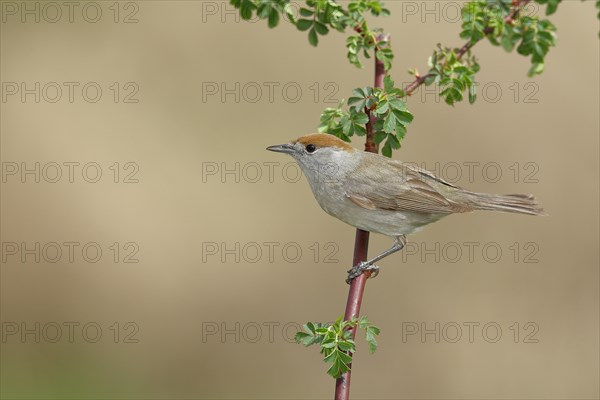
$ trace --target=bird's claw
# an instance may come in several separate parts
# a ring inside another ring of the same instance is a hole
[[[346,283],[350,284],[353,279],[359,276],[366,271],[370,271],[371,273],[370,277],[375,278],[379,273],[379,268],[377,265],[373,265],[363,261],[358,264],[351,269],[346,272],[348,272],[348,276],[346,280]]]

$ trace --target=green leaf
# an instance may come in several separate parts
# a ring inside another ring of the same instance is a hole
[[[250,2],[243,2],[240,8],[240,15],[243,20],[248,20],[252,18],[253,11],[256,7]]]
[[[340,124],[342,128],[343,133],[348,134],[346,135],[351,135],[353,134],[352,127],[352,123],[350,115],[344,115],[340,120]]]
[[[262,19],[268,18],[271,10],[272,9],[268,4],[264,3],[263,3],[259,5],[257,9],[257,16]]]
[[[528,76],[531,77],[540,74],[544,71],[544,68],[545,66],[543,62],[539,62],[541,63],[536,63],[532,64],[532,65],[528,72]]]
[[[367,97],[368,95],[367,91],[365,89],[361,88],[355,88],[353,91],[353,93],[356,97],[363,98]]]
[[[369,122],[369,118],[367,114],[361,111],[362,112],[357,113],[353,115],[353,122],[359,124],[367,124],[365,123]]]
[[[322,35],[326,35],[329,31],[329,30],[326,25],[323,24],[323,23],[316,21],[315,20],[314,27],[315,29],[318,34]]]
[[[389,133],[393,132],[395,128],[396,122],[393,112],[389,112],[385,118],[384,117],[384,121],[383,128],[385,132]]]
[[[352,361],[352,356],[342,351],[338,350],[337,355],[341,361],[345,364],[350,364]]]
[[[332,363],[332,365],[327,372],[330,375],[335,378],[337,378],[349,370],[349,365],[352,361],[352,357],[349,355],[338,349],[335,349],[324,358],[324,362]]]
[[[339,343],[339,348],[344,351],[353,351],[355,350],[355,346],[351,343],[346,341],[342,341],[340,342]]]
[[[393,110],[407,111],[406,103],[403,100],[396,98],[389,100],[390,106]]]
[[[367,337],[366,341],[367,340],[370,353],[374,354],[377,348],[377,342],[374,336],[371,337]]]
[[[358,326],[359,328],[364,329],[371,325],[371,324],[367,317],[365,316],[361,316],[361,318],[357,320]]]
[[[269,28],[273,28],[277,26],[279,22],[280,17],[278,12],[274,9],[272,8],[269,14],[268,21],[268,26]]]
[[[389,143],[392,149],[399,149],[401,146],[400,142],[396,136],[392,134],[388,134],[388,139],[387,137],[386,145]]]
[[[299,342],[304,342],[304,339],[308,338],[312,338],[312,335],[309,334],[305,332],[300,332],[302,331],[295,333],[295,338],[296,342],[301,343]]]
[[[305,19],[301,19],[297,21],[296,26],[300,31],[305,31],[312,27],[314,21]]]
[[[382,49],[378,49],[376,52],[376,58],[382,62],[383,62],[385,71],[389,71],[390,70],[392,65],[391,62],[393,58],[393,54],[391,50],[392,49],[386,48]],[[365,55],[368,57],[366,53]]]
[[[457,102],[461,101],[463,97],[461,90],[451,85],[447,85],[442,91],[440,95],[444,97],[446,103],[450,105],[452,105]]]
[[[458,90],[462,92],[464,89],[465,88],[463,83],[460,79],[454,78],[451,79],[451,80],[454,87]]]
[[[327,362],[334,363],[337,358],[337,355],[335,349],[334,349],[325,355],[325,356],[323,360],[324,362],[329,363]]]
[[[291,23],[295,25],[297,21],[294,8],[290,3],[288,3],[284,5],[283,9],[283,13],[287,18],[287,20]]]
[[[470,87],[469,85],[469,93],[468,91],[469,99],[469,103],[471,104],[475,103],[477,95],[476,94],[476,87],[475,85],[471,85]]]
[[[316,47],[318,44],[318,36],[314,27],[311,29],[310,29],[308,37],[309,41],[310,44]]]
[[[344,370],[344,366],[339,359],[335,359],[332,366],[328,369],[327,373],[331,376],[336,379],[340,377],[341,375],[347,371],[347,370],[348,369]]]
[[[377,346],[376,336],[380,334],[380,329],[374,326],[370,325],[365,327],[366,333],[366,341],[368,342],[369,350],[372,353],[376,352]]]
[[[414,118],[412,114],[408,111],[404,111],[396,109],[395,110],[394,108],[393,113],[397,120],[404,124],[405,125],[413,121]]]
[[[368,327],[367,328],[367,334],[378,335],[380,334],[380,329],[378,327],[371,325]]]
[[[395,83],[389,75],[386,75],[384,78],[384,88],[385,92],[389,92],[388,93],[393,91],[395,87]]]
[[[389,107],[389,104],[387,100],[381,100],[378,104],[375,110],[375,113],[378,114],[384,114],[388,111]]]
[[[353,104],[351,108],[358,112],[358,111],[363,111],[366,105],[366,99],[364,98],[359,98],[353,97],[348,100],[348,104]]]
[[[511,52],[514,48],[516,44],[516,42],[513,38],[513,36],[506,34],[508,35],[504,35],[501,39],[501,44],[504,50],[508,52]]]
[[[436,81],[436,80],[439,76],[437,74],[433,74],[427,76],[424,81],[425,86],[429,86]]]
[[[376,144],[380,144],[387,136],[387,133],[383,131],[376,131],[374,135],[374,141]]]
[[[400,142],[401,141],[404,139],[404,138],[406,134],[406,129],[404,125],[402,125],[398,120],[395,128],[396,132],[396,136]]]
[[[550,15],[556,12],[558,5],[561,1],[562,0],[537,0],[538,3],[547,5],[546,11],[546,15]]]
[[[389,144],[389,141],[386,141],[386,142],[382,149],[382,155],[384,155],[386,157],[391,158],[392,154],[392,150]]]
[[[308,17],[313,16],[314,12],[312,10],[304,8],[300,8],[300,15],[304,17]]]

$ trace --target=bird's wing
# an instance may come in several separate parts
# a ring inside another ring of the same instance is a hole
[[[401,163],[397,161],[379,158],[375,164],[371,163],[369,168],[358,168],[352,175],[348,177],[346,197],[355,204],[365,209],[376,210],[405,211],[423,213],[440,213],[445,214],[465,211],[464,206],[449,201],[442,193],[458,188],[438,178],[430,172]]]

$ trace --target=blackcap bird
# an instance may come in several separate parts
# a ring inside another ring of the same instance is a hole
[[[349,270],[348,281],[368,270],[377,274],[379,268],[374,263],[402,249],[407,241],[405,235],[418,231],[428,224],[437,221],[448,214],[469,212],[475,210],[502,211],[542,216],[543,211],[533,196],[521,194],[498,195],[472,192],[449,183],[426,170],[370,152],[359,151],[335,136],[317,133],[303,136],[286,144],[270,146],[267,150],[289,154],[296,160],[307,179],[318,203],[325,212],[359,229],[386,235],[394,238],[394,245],[386,251],[367,261],[363,262]]]

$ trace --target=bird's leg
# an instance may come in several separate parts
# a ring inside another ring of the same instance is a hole
[[[379,272],[379,267],[373,264],[379,261],[386,257],[403,249],[406,243],[406,239],[405,235],[399,235],[394,238],[394,242],[393,246],[389,249],[376,256],[369,260],[361,262],[348,271],[348,277],[346,281],[349,285],[352,280],[366,271],[372,271],[371,277],[376,277]]]

